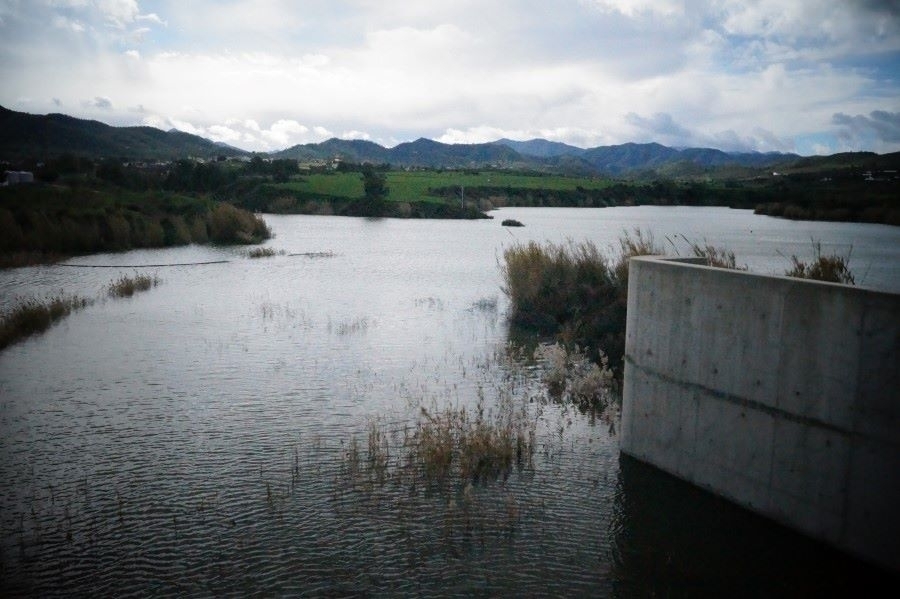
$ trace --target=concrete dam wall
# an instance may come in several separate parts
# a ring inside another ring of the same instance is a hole
[[[900,571],[900,296],[847,286],[712,268],[687,260],[641,257],[630,262],[621,438],[621,451],[797,530],[894,571]]]

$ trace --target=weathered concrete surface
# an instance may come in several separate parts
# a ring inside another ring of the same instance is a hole
[[[621,440],[622,451],[769,517],[889,569],[900,571],[900,295],[832,284],[731,271],[659,258],[633,258],[630,265]]]

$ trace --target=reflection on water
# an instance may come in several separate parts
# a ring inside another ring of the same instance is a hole
[[[550,401],[529,351],[508,353],[505,310],[496,261],[504,246],[515,241],[498,222],[395,221],[318,217],[267,217],[278,236],[269,243],[277,255],[256,260],[230,248],[194,247],[82,257],[69,263],[117,268],[41,267],[0,272],[1,301],[63,290],[86,297],[98,296],[109,282],[143,264],[212,263],[194,266],[153,267],[161,285],[133,298],[96,303],[38,336],[0,352],[0,592],[5,595],[292,595],[669,595],[724,594],[775,595],[864,586],[872,574],[854,562],[638,464],[619,458],[614,411],[599,415]],[[423,413],[482,408],[493,419],[504,402],[513,402],[526,416],[535,438],[529,458],[475,484],[438,485],[404,474],[401,447]],[[736,235],[733,246],[753,246],[754,257],[775,249],[755,241],[791,232],[805,244],[804,225],[720,209],[673,211],[640,209],[594,211],[509,211],[527,225],[515,239],[591,238],[604,247],[626,227],[708,227],[706,237]],[[836,237],[854,243],[854,257],[876,256],[885,230],[832,225]],[[383,434],[387,468],[350,468],[353,442],[358,444],[357,460],[367,460],[373,422]],[[894,267],[900,246],[893,237]]]
[[[845,555],[772,523],[713,495],[623,454],[619,464],[619,478],[610,533],[613,539],[612,563],[615,594],[619,596],[643,596],[690,597],[694,596],[799,597],[851,596],[867,595],[881,588],[897,588],[899,581],[877,568],[848,559]]]

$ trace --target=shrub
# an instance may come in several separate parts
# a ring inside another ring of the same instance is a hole
[[[261,217],[227,203],[219,203],[208,215],[207,220],[209,239],[215,243],[226,244],[252,244],[259,243],[271,237],[271,231]]]

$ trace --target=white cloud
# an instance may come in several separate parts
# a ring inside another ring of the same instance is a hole
[[[371,141],[371,137],[368,133],[360,131],[353,130],[343,132],[340,136],[341,139],[353,139]]]
[[[632,17],[649,14],[654,14],[668,16],[684,12],[684,2],[677,0],[585,0],[588,4],[592,5],[601,10],[609,12],[617,12],[629,17]]]
[[[397,142],[426,136],[456,143],[541,137],[584,147],[646,139],[677,145],[697,144],[779,149],[819,134],[892,148],[900,147],[858,119],[838,124],[833,115],[863,115],[874,123],[876,112],[900,112],[896,54],[900,49],[897,3],[862,0],[835,2],[764,0],[591,0],[412,3],[401,0],[308,0],[300,11],[290,0],[229,1],[47,0],[0,4],[0,78],[11,83],[0,89],[0,104],[31,111],[54,110],[56,100],[82,116],[125,125],[139,117],[164,128],[177,127],[253,149],[275,149],[334,136]],[[143,115],[127,107],[147,106]]]
[[[291,119],[279,119],[264,127],[255,120],[230,118],[220,123],[205,124],[192,120],[164,117],[157,114],[148,114],[142,120],[143,124],[165,130],[174,129],[208,138],[213,141],[226,143],[254,151],[274,151],[284,149],[299,144],[322,141],[334,136],[330,130],[321,126],[310,127]],[[184,112],[194,112],[189,109]]]

